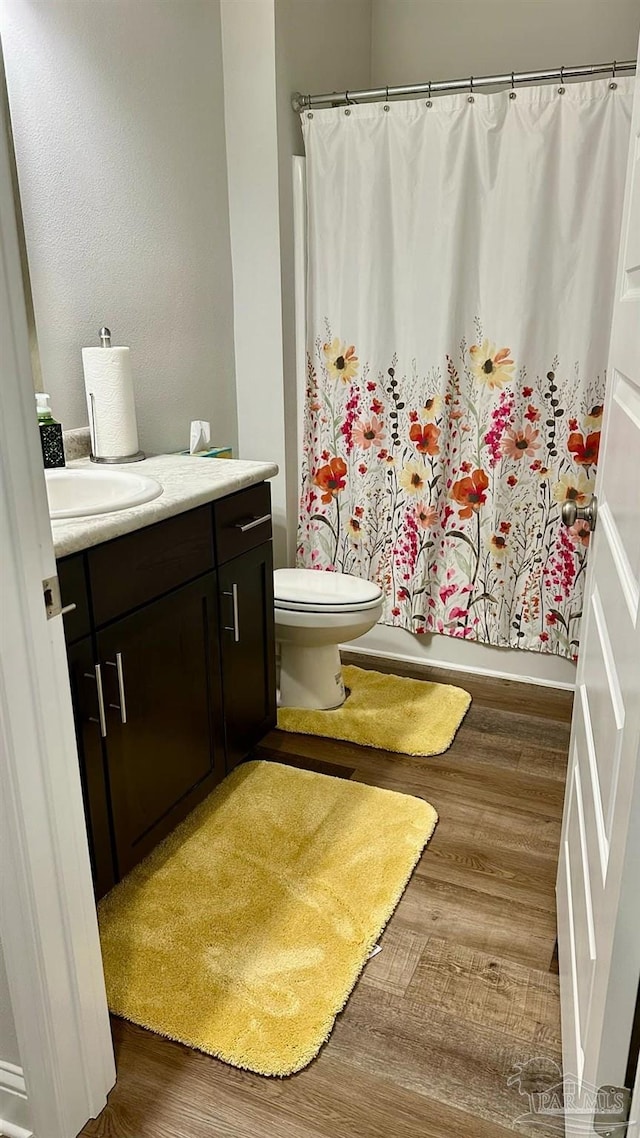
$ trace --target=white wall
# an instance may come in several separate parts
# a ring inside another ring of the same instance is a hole
[[[372,84],[391,85],[487,74],[494,74],[635,58],[640,24],[640,5],[637,0],[373,0],[372,41]]]
[[[68,428],[87,423],[79,348],[96,342],[97,331],[104,322],[112,328],[115,343],[128,343],[132,349],[141,445],[151,451],[167,451],[187,445],[191,418],[211,419],[216,442],[236,442],[231,275],[226,174],[219,2],[208,0],[3,0],[1,28],[44,384],[52,396],[54,412]]]
[[[292,155],[303,152],[299,120],[291,108],[291,93],[323,82],[340,85],[368,82],[370,61],[371,0],[222,0],[225,112],[234,291],[234,322],[240,456],[275,459],[282,470],[272,485],[276,563],[284,564],[293,557],[297,516],[298,464],[295,443],[296,390],[294,357]]]
[[[291,109],[291,96],[295,92],[338,90],[366,86],[370,81],[372,24],[372,0],[275,0],[276,64],[278,99],[278,134],[281,158],[305,153],[299,116]]]
[[[278,179],[276,122],[275,38],[273,0],[221,0],[224,65],[224,89],[231,238],[233,266],[236,381],[240,457],[277,461],[281,473],[272,483],[272,507],[274,527],[274,552],[276,564],[286,563],[286,473],[280,282],[280,248],[278,214]]]
[[[377,625],[371,632],[343,647],[349,650],[401,660],[417,665],[447,668],[456,671],[466,671],[548,686],[572,688],[575,683],[576,667],[570,660],[556,656],[516,649],[496,647],[478,642],[465,641],[438,634],[416,636],[405,630],[391,626]]]
[[[292,93],[367,86],[370,79],[371,0],[275,0],[277,116],[282,300],[282,315],[287,491],[288,543],[289,561],[294,559],[299,495],[299,461],[296,442],[297,405],[299,396],[296,381],[295,352],[292,156],[304,154],[300,119],[291,106]]]

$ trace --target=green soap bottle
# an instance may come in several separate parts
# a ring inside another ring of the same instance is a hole
[[[53,418],[50,406],[50,398],[49,394],[38,392],[36,396],[36,406],[44,464],[46,469],[64,467],[65,461],[62,430],[62,426]]]

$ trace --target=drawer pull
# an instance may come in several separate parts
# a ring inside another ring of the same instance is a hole
[[[85,677],[95,681],[97,686],[97,691],[99,718],[89,717],[89,722],[99,723],[102,738],[107,738],[107,728],[104,698],[102,684],[102,680],[101,665],[95,664],[94,673],[84,673]]]
[[[240,639],[239,620],[238,597],[238,584],[233,582],[231,592],[227,591],[223,592],[223,595],[232,598],[233,613],[233,626],[224,626],[224,630],[229,631],[234,633],[234,642],[238,643]]]
[[[243,523],[236,523],[234,528],[238,529],[241,533],[245,533],[271,521],[271,513],[266,514]]]
[[[120,705],[113,704],[109,705],[114,709],[120,711],[121,719],[122,724],[126,724],[127,720],[126,700],[125,693],[122,658],[122,654],[117,652],[115,662],[111,661],[107,661],[107,666],[116,667],[119,692]]]

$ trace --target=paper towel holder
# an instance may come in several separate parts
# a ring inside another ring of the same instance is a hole
[[[91,451],[90,458],[92,462],[102,464],[122,464],[140,461],[145,459],[145,455],[143,451],[139,450],[131,455],[124,456],[106,457],[96,457]],[[91,434],[94,445],[97,439],[96,426],[95,403],[95,396],[91,391],[89,395],[91,418]],[[104,326],[99,330],[100,347],[105,348],[111,348],[111,333],[109,328]]]

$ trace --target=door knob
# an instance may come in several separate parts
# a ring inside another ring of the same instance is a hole
[[[598,503],[596,495],[592,495],[588,504],[583,507],[578,507],[574,501],[569,500],[564,503],[562,507],[562,521],[565,526],[572,527],[578,521],[587,521],[591,532],[595,531],[597,520]]]

